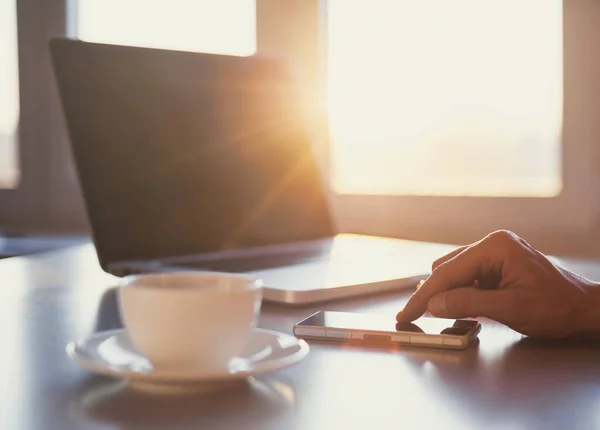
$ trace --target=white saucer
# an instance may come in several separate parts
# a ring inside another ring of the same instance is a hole
[[[170,386],[185,386],[240,381],[254,375],[276,371],[292,365],[303,359],[310,351],[307,343],[290,335],[262,329],[254,329],[249,343],[240,356],[232,360],[228,370],[207,372],[200,369],[169,371],[154,369],[149,361],[133,347],[126,330],[121,329],[97,333],[80,341],[68,343],[66,350],[68,357],[82,368],[95,373],[128,379],[133,384],[149,389]]]

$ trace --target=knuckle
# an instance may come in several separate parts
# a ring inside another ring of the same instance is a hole
[[[489,234],[487,238],[491,241],[501,243],[514,242],[518,237],[516,234],[509,230],[500,229]]]
[[[438,277],[442,278],[446,276],[446,275],[450,269],[449,264],[448,266],[448,261],[442,261],[435,267],[434,267],[432,272],[431,277]]]
[[[462,248],[457,248],[450,252],[436,259],[432,264],[432,270],[434,270],[439,266],[446,262],[450,261],[464,249],[464,247],[460,247]]]
[[[443,257],[438,259],[437,259],[432,263],[431,270],[434,271],[445,261]]]
[[[524,239],[518,236],[516,238],[519,244],[520,244],[524,247],[528,249],[532,249],[533,251],[533,247]]]
[[[512,253],[523,247],[522,239],[517,235],[511,231],[507,230],[497,230],[487,236],[485,240],[490,247],[504,250],[506,252]]]

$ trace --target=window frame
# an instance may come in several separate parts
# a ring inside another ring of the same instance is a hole
[[[600,99],[593,96],[600,93],[600,41],[600,20],[600,3],[581,0],[563,0],[564,93],[562,155],[563,189],[559,196],[543,198],[515,197],[474,197],[386,195],[337,195],[331,192],[332,205],[340,231],[452,243],[469,243],[496,229],[511,229],[547,249],[568,250],[578,247],[564,242],[590,243],[600,236]],[[280,27],[286,28],[292,25],[312,29],[318,26],[320,35],[319,46],[311,46],[318,61],[318,77],[305,79],[304,85],[318,82],[316,100],[325,100],[326,61],[327,0],[315,0],[302,2],[290,2],[304,9],[304,13],[280,7]],[[262,52],[268,54],[277,53],[287,57],[297,55],[291,47],[305,45],[302,34],[296,35],[288,31],[287,39],[276,34],[262,35],[263,42],[270,47]],[[329,161],[325,128],[315,144],[322,160]],[[319,114],[326,118],[324,110],[318,108]],[[309,74],[310,70],[305,66],[302,73]],[[324,170],[329,179],[329,168]],[[320,124],[327,124],[324,118]]]
[[[18,234],[34,232],[87,231],[87,225],[76,180],[68,176],[71,163],[66,144],[67,139],[48,49],[49,38],[66,35],[66,20],[67,0],[16,0],[17,11],[19,80],[20,113],[17,139],[21,180],[16,189],[0,189],[0,228],[4,234]]]
[[[34,197],[42,195],[40,175],[29,174],[34,171],[43,172],[48,166],[39,166],[41,170],[37,170],[36,159],[36,148],[28,143],[36,141],[36,130],[30,125],[36,122],[36,113],[34,107],[39,99],[39,87],[36,88],[36,83],[30,86],[23,85],[28,70],[33,70],[37,64],[36,58],[32,51],[35,44],[35,38],[31,33],[31,29],[35,24],[35,18],[32,14],[33,10],[23,2],[15,0],[17,15],[17,37],[19,88],[19,114],[16,138],[20,176],[20,180],[16,188],[8,189],[0,189],[0,222],[4,229],[10,228],[16,219],[21,218],[21,223],[26,224],[29,218],[26,214],[40,213],[41,200]]]

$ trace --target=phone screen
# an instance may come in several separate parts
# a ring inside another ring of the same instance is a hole
[[[306,319],[298,324],[300,326],[312,326],[353,330],[391,332],[412,332],[436,335],[442,334],[464,336],[474,327],[478,324],[477,321],[467,320],[459,320],[432,318],[420,318],[411,323],[398,323],[392,318],[375,315],[360,314],[340,312],[327,311],[317,313]]]

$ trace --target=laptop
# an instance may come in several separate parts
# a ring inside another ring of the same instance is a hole
[[[412,287],[430,271],[430,264],[447,250],[439,245],[352,234],[337,234],[328,203],[328,196],[300,109],[299,95],[283,62],[257,56],[241,57],[100,44],[67,39],[53,39],[49,45],[75,163],[100,264],[104,270],[119,277],[134,273],[191,270],[243,273],[262,278],[264,285],[264,300],[288,304],[307,304]]]

